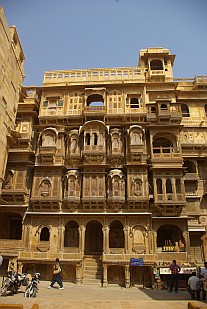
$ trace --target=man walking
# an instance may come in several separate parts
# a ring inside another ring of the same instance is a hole
[[[181,269],[179,265],[176,262],[176,260],[173,260],[172,264],[170,264],[171,276],[170,287],[168,292],[172,292],[174,284],[175,284],[175,293],[178,293],[178,287],[179,273]]]

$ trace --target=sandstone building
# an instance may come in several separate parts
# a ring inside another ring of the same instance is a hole
[[[2,183],[4,179],[7,160],[8,150],[16,141],[16,131],[14,131],[15,125],[15,121],[17,110],[19,98],[19,92],[21,88],[24,76],[23,63],[24,65],[24,55],[18,35],[17,31],[15,26],[8,27],[6,20],[4,16],[4,10],[0,7],[0,77],[0,147],[0,195],[1,193]]]
[[[207,129],[207,76],[197,76],[192,79],[175,79],[172,71],[175,55],[171,55],[169,50],[164,48],[148,48],[140,51],[138,67],[54,71],[45,72],[42,87],[22,87],[16,120],[16,129],[17,142],[9,151],[7,166],[1,197],[6,202],[0,206],[0,247],[5,259],[12,256],[22,263],[24,271],[33,268],[40,271],[43,279],[51,279],[51,265],[56,257],[60,258],[63,267],[64,279],[78,284],[95,283],[104,285],[117,284],[129,287],[130,283],[139,283],[144,279],[150,283],[152,279],[152,270],[155,263],[165,264],[175,259],[181,264],[187,261],[198,265],[206,258],[203,243],[207,218]],[[130,258],[143,259],[145,265],[141,268],[131,270]]]

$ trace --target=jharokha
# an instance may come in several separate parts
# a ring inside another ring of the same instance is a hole
[[[0,104],[0,248],[4,261],[1,274],[6,272],[9,259],[17,260],[23,272],[35,268],[45,280],[51,278],[52,263],[57,256],[62,264],[64,279],[79,284],[98,284],[103,286],[118,284],[126,287],[143,281],[143,275],[149,286],[153,283],[153,268],[157,265],[166,265],[174,259],[181,265],[203,265],[203,261],[207,259],[207,237],[205,231],[207,223],[207,76],[196,76],[192,78],[178,79],[173,76],[174,57],[167,48],[149,48],[140,50],[138,63],[135,67],[49,71],[45,72],[42,86],[22,86],[24,75],[24,55],[15,26],[8,28],[2,8],[0,12],[1,25],[0,50],[1,73],[0,84],[1,91]],[[131,270],[130,258],[136,258],[143,262],[143,268]]]

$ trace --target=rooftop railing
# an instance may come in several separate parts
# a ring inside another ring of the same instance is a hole
[[[119,81],[126,80],[143,80],[144,82],[144,71],[136,67],[132,67],[128,68],[115,68],[93,69],[78,70],[56,71],[49,71],[44,73],[44,77],[43,84],[60,83],[86,82],[89,81],[100,81],[121,80]]]

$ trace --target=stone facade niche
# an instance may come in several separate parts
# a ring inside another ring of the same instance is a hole
[[[113,209],[118,210],[120,210],[125,202],[125,176],[122,171],[118,169],[114,169],[109,172],[108,179],[108,201]]]
[[[66,147],[66,162],[73,166],[74,167],[76,167],[80,160],[80,149],[79,138],[79,134],[78,130],[71,130],[67,138]]]
[[[110,131],[109,138],[110,136],[109,151],[109,157],[111,162],[115,167],[119,167],[124,157],[124,140],[122,130],[117,128],[111,128]]]
[[[138,254],[145,254],[147,249],[147,231],[145,227],[141,225],[137,225],[132,228],[132,235],[131,233],[132,241],[132,251],[136,252]]]
[[[58,133],[56,129],[54,128],[47,128],[40,134],[39,141],[39,157],[41,162],[44,163],[54,162],[54,157],[57,151],[58,135]]]
[[[130,157],[133,162],[142,162],[146,160],[147,156],[146,157],[145,140],[145,136],[144,131],[142,127],[137,125],[131,125],[128,131],[128,141]]]
[[[104,163],[106,158],[106,146],[107,128],[105,124],[101,121],[96,120],[92,120],[85,123],[83,127],[80,130],[82,142],[82,154],[85,161],[85,162],[90,163],[95,163],[99,164],[100,163]]]
[[[81,176],[78,170],[69,170],[65,176],[64,181],[64,205],[71,210],[75,210],[80,202],[81,182]]]

